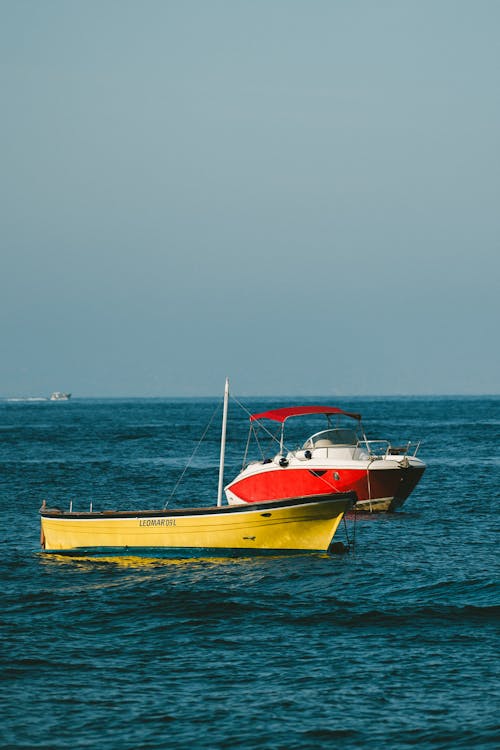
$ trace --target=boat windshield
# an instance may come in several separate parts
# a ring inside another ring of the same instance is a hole
[[[349,446],[356,445],[358,441],[358,437],[355,431],[348,429],[336,428],[323,431],[315,434],[308,439],[303,445],[303,449],[308,449],[321,447],[342,446]]]

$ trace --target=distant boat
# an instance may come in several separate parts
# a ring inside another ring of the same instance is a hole
[[[51,402],[52,401],[65,401],[70,399],[71,397],[71,393],[59,392],[53,392],[50,397]]]
[[[48,507],[45,500],[40,510],[41,522],[41,547],[46,552],[59,553],[122,554],[159,553],[163,556],[189,550],[196,553],[211,551],[221,555],[231,555],[235,553],[327,551],[331,548],[332,540],[345,512],[352,508],[356,500],[355,492],[333,493],[328,495],[290,498],[286,500],[235,506],[222,506],[224,460],[229,386],[226,380],[223,416],[217,506],[197,507],[166,510],[162,509],[140,511],[122,510],[73,512],[71,504],[69,511]]]

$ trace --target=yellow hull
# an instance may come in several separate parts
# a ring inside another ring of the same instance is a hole
[[[41,547],[47,552],[79,550],[97,550],[129,553],[134,550],[228,550],[327,551],[344,513],[351,508],[357,498],[352,492],[340,495],[315,497],[240,506],[182,509],[164,511],[69,513],[47,509],[41,509]]]

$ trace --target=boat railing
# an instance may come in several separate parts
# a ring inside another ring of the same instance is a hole
[[[387,455],[391,446],[389,440],[372,440],[364,439],[362,440],[358,440],[356,447],[358,451],[366,453],[371,457],[377,457],[381,458]]]
[[[415,457],[420,447],[421,441],[419,441],[416,443],[408,442],[408,455],[410,452],[410,448],[413,444],[415,446],[411,455],[413,457]]]
[[[420,446],[420,441],[415,444],[410,441],[403,445],[394,446],[387,440],[366,440],[359,440],[356,447],[358,450],[366,452],[370,457],[381,458],[387,458],[391,456],[410,456],[415,457]],[[413,452],[410,451],[414,445]]]

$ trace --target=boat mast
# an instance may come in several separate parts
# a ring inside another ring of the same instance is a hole
[[[218,489],[217,506],[222,506],[222,495],[223,486],[224,466],[225,446],[226,438],[227,416],[228,407],[229,387],[229,380],[227,377],[225,383],[222,427],[220,455],[219,478]]]

